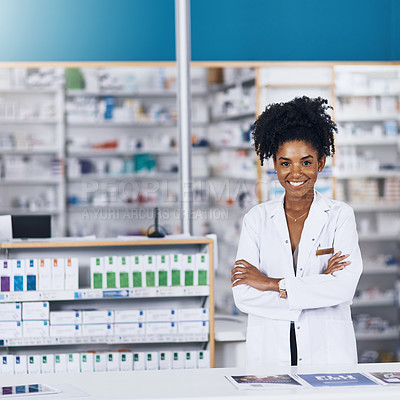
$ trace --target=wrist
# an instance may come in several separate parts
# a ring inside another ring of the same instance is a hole
[[[286,299],[287,298],[286,281],[284,278],[279,280],[278,285],[280,296],[280,298]]]

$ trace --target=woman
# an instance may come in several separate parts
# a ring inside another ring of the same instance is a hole
[[[244,217],[235,266],[231,278],[235,303],[242,312],[248,313],[247,346],[248,366],[283,365],[334,364],[357,363],[356,341],[351,318],[350,307],[362,269],[362,261],[358,243],[354,214],[350,206],[338,201],[328,199],[313,189],[319,173],[325,166],[326,156],[334,154],[334,134],[338,129],[327,112],[327,101],[320,98],[301,97],[288,102],[269,105],[255,123],[253,135],[256,151],[262,163],[264,159],[272,157],[279,182],[285,190],[283,199],[269,201],[252,208]]]

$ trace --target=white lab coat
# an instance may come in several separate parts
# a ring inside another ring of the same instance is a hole
[[[300,241],[297,266],[297,277],[294,273],[292,252],[288,229],[283,206],[284,197],[255,206],[244,217],[236,260],[243,259],[260,269],[267,276],[273,278],[285,278],[288,295],[287,299],[281,299],[278,292],[260,291],[247,285],[239,285],[233,288],[235,303],[241,311],[248,314],[247,341],[247,362],[249,367],[257,367],[269,365],[290,365],[290,321],[295,321],[298,355],[298,365],[357,363],[357,355],[355,335],[351,317],[350,307],[362,269],[362,261],[358,241],[354,213],[351,207],[342,202],[331,200],[315,191],[309,214],[305,222]],[[350,254],[348,260],[352,262],[342,270],[330,275],[321,274],[325,269],[332,254],[316,256],[316,249],[334,248],[334,252],[342,251],[342,254]]]

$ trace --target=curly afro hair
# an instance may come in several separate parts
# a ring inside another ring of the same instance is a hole
[[[279,146],[288,141],[304,141],[309,143],[317,150],[319,158],[335,154],[334,137],[334,133],[337,133],[337,127],[327,112],[331,107],[327,105],[328,101],[320,97],[312,99],[306,96],[298,97],[286,103],[274,103],[267,106],[262,114],[259,116],[254,125],[253,136],[256,152],[263,166],[263,160],[272,157],[275,159]]]

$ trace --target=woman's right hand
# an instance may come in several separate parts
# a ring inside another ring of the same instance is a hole
[[[343,253],[340,251],[335,254],[329,259],[327,268],[326,269],[323,273],[324,274],[332,274],[337,271],[341,270],[351,263],[350,261],[342,261],[345,260],[348,256],[349,258],[349,254],[344,255],[340,255]]]

